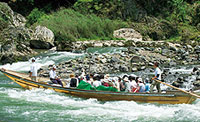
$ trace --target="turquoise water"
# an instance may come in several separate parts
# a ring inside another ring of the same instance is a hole
[[[131,122],[129,121],[138,122],[142,121],[147,122],[200,122],[200,99],[196,100],[193,104],[163,105],[155,104],[143,104],[130,101],[101,102],[94,99],[84,99],[72,97],[61,93],[57,93],[53,91],[49,90],[38,89],[32,90],[26,90],[17,85],[0,73],[0,122],[64,122],[74,122],[78,121],[83,122],[114,122],[112,121],[121,122]],[[60,61],[85,55],[83,54],[76,55],[78,54],[63,52],[61,53],[51,53],[38,57],[38,62],[41,66],[46,65],[53,63],[57,63]],[[29,67],[29,61],[25,62],[19,62],[12,65],[8,65],[0,66],[14,70],[28,71]]]

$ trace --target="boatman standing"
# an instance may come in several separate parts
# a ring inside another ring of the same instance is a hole
[[[161,80],[161,71],[158,66],[160,65],[158,64],[160,63],[156,62],[154,64],[155,71],[155,75],[152,79],[153,81],[150,87],[150,93],[152,93],[154,87],[156,86],[157,89],[160,94],[161,92],[160,83],[155,80]]]
[[[30,72],[29,77],[32,79],[30,80],[37,81],[37,66],[35,62],[35,58],[34,57],[31,59],[32,63],[30,67],[30,71],[29,74]]]

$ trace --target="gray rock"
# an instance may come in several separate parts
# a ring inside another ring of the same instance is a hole
[[[135,66],[133,69],[132,67],[132,72],[134,72],[138,71],[138,70]]]
[[[49,29],[45,27],[41,26],[37,26],[35,29],[34,33],[34,37],[31,39],[30,43],[32,48],[39,49],[49,49],[53,47],[54,45],[54,36],[53,32]]]
[[[121,60],[116,57],[112,57],[110,62],[112,63],[116,63],[121,62],[119,61]]]
[[[139,56],[134,56],[131,58],[131,62],[134,63],[142,62],[142,58]]]
[[[199,87],[200,85],[200,80],[196,80],[198,81],[193,82],[193,85],[197,87]]]
[[[128,72],[129,71],[127,66],[123,65],[122,64],[119,68],[120,71],[123,72]]]
[[[200,75],[196,77],[196,80],[200,80]]]
[[[114,32],[113,36],[116,38],[123,38],[127,40],[142,41],[142,35],[138,32],[133,29],[129,28],[124,28],[114,31]]]

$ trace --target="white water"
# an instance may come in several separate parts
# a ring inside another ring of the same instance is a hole
[[[83,100],[79,98],[74,98],[49,90],[35,89],[37,90],[26,90],[24,91],[16,89],[6,89],[0,88],[0,92],[4,92],[11,98],[33,103],[34,104],[46,104],[51,106],[55,105],[60,108],[67,108],[63,109],[54,111],[40,111],[39,115],[44,115],[47,113],[58,113],[61,117],[65,116],[70,115],[74,117],[74,119],[78,119],[80,117],[89,117],[95,119],[95,118],[102,121],[104,120],[135,121],[133,120],[156,121],[187,121],[191,120],[196,122],[200,121],[199,114],[200,116],[200,101],[198,100],[195,104],[189,105],[185,104],[173,105],[168,105],[146,104],[139,104],[135,102],[123,101],[112,102],[108,102],[102,103],[94,99]],[[20,114],[28,117],[36,112],[31,110],[29,111],[25,111]],[[8,108],[7,112],[14,114],[13,111]]]
[[[36,63],[38,67],[38,69],[43,66],[46,66],[58,63],[61,61],[70,59],[83,56],[85,54],[79,54],[67,52],[52,52],[54,53],[50,53],[46,55],[42,56],[36,58]],[[0,66],[0,68],[3,68],[11,70],[20,71],[28,71],[30,70],[31,60],[23,62],[19,62],[10,64],[5,64],[7,65]]]
[[[1,97],[0,102],[6,104],[0,107],[0,110],[6,114],[2,116],[5,118],[12,118],[16,117],[17,119],[12,121],[36,121],[34,122],[43,121],[53,121],[51,122],[60,121],[86,121],[84,122],[93,121],[103,121],[101,122],[108,121],[149,121],[153,122],[158,121],[181,121],[179,122],[185,121],[200,122],[200,100],[198,100],[193,104],[189,105],[185,104],[173,105],[144,104],[139,104],[135,102],[124,101],[108,102],[100,102],[95,99],[86,99],[76,98],[59,93],[49,90],[38,89],[32,90],[24,90],[20,88],[10,88],[2,86],[0,90]],[[38,57],[36,63],[38,63],[39,67],[46,65],[54,64],[59,62],[65,60],[82,56],[85,54],[78,54],[66,52],[54,52],[47,55],[42,56]],[[7,64],[0,67],[7,68],[12,70],[21,71],[28,71],[30,67],[30,61],[20,62],[11,64],[13,65]],[[182,72],[189,73],[192,69],[182,68],[175,68],[169,70],[172,72]],[[0,117],[2,117],[1,112],[0,113]],[[6,82],[1,85],[5,85]]]

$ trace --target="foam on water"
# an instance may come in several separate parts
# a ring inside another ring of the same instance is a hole
[[[175,120],[180,121],[189,121],[191,120],[196,121],[200,121],[199,114],[200,116],[200,103],[199,99],[195,104],[187,105],[189,104],[168,105],[146,104],[139,104],[135,102],[126,101],[106,102],[105,103],[97,101],[96,99],[89,99],[85,100],[68,96],[49,90],[36,89],[34,90],[26,90],[24,91],[16,89],[2,89],[1,87],[0,91],[6,93],[9,97],[15,99],[19,99],[28,102],[32,102],[36,104],[47,104],[51,106],[56,106],[64,109],[58,109],[55,111],[48,111],[44,110],[39,112],[38,115],[42,116],[41,115],[49,113],[53,114],[56,113],[61,117],[59,120],[63,117],[68,116],[73,116],[73,119],[78,119],[91,118],[95,121],[111,120],[124,121],[135,121],[139,120],[148,121],[171,121]],[[26,111],[21,113],[23,115],[30,116],[36,112],[34,111]],[[12,114],[14,110],[8,110],[8,112]]]
[[[5,76],[0,75],[1,85],[4,85],[0,87],[0,105],[3,104],[0,108],[0,117],[6,120],[17,121],[56,121],[86,121],[84,122],[93,121],[132,121],[153,121],[151,122],[160,121],[193,121],[197,122],[200,121],[199,114],[200,116],[200,102],[199,98],[194,104],[189,105],[185,104],[173,105],[142,104],[131,101],[101,102],[94,99],[86,99],[76,98],[59,93],[57,93],[51,90],[36,89],[34,90],[24,90],[20,88],[16,87],[12,88],[6,86],[4,84],[8,83],[8,80],[3,78]],[[57,63],[70,59],[83,56],[86,54],[78,54],[67,52],[54,52],[52,53],[48,53],[41,56],[37,57],[37,62],[39,67]],[[21,62],[0,66],[0,68],[4,68],[19,71],[28,71],[30,67],[30,61]],[[170,69],[170,72],[179,72],[187,74],[191,73],[192,68],[174,68]],[[102,53],[107,52],[111,53],[114,52],[121,51],[120,49],[112,48],[110,52],[108,51],[98,51]],[[162,89],[165,89],[166,86],[161,85]],[[5,80],[2,84],[2,79]]]
[[[38,67],[38,69],[43,66],[51,65],[57,63],[61,62],[62,61],[78,57],[85,55],[83,54],[79,54],[68,52],[54,52],[46,54],[45,54],[36,58],[36,63]],[[2,68],[18,71],[29,71],[30,69],[31,59],[28,61],[22,62],[18,62],[10,64],[0,65],[0,68]]]

